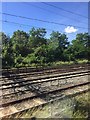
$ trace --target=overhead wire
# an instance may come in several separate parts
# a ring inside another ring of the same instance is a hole
[[[0,22],[9,23],[13,24],[18,25],[21,27],[22,26],[28,27],[32,27],[33,29],[33,27],[37,28],[41,28],[51,31],[55,31],[55,30],[44,27],[39,27],[26,24],[23,24],[19,23],[6,20],[0,20]]]
[[[0,11],[0,14],[6,15],[14,17],[16,17],[24,19],[32,20],[42,22],[52,24],[58,25],[62,26],[60,25],[65,26],[71,26],[79,28],[88,29],[88,28],[83,27],[69,24],[65,24],[51,21],[43,20],[35,18],[28,17],[16,15],[15,14],[5,13],[3,12],[2,14]]]
[[[24,5],[27,4],[26,5],[35,7],[48,12],[52,14],[53,14],[64,17],[68,19],[73,20],[77,22],[81,22],[82,23],[87,24],[87,23],[73,18],[63,15],[59,13],[53,12],[55,11],[48,10],[39,6],[34,5],[32,4],[33,5],[26,3],[24,3]]]
[[[88,17],[80,14],[79,13],[71,12],[73,11],[66,10],[60,7],[53,5],[49,3],[44,2],[40,2],[46,5],[51,6],[55,8],[59,9],[72,14],[77,15],[84,18],[88,19]]]

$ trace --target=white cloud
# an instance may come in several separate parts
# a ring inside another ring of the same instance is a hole
[[[77,29],[76,29],[72,26],[73,27],[67,26],[69,27],[66,27],[64,31],[67,33],[73,33],[79,30]]]

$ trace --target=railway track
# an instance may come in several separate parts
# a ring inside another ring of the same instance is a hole
[[[50,75],[54,73],[54,74],[58,74],[63,73],[71,72],[79,70],[85,70],[85,68],[81,68],[77,69],[78,68],[73,68],[69,70],[67,70],[63,69],[51,71],[35,72],[23,74],[25,73],[22,74],[20,74],[14,75],[16,74],[12,75],[12,74],[8,77],[5,76],[0,79],[1,84],[5,81],[6,82],[7,78],[9,82],[10,80],[10,82],[15,79],[19,80],[20,79],[25,78],[29,78],[34,76],[35,77],[41,76]]]
[[[40,107],[40,106],[44,106],[52,102],[57,100],[58,98],[59,100],[64,98],[67,97],[72,97],[79,94],[90,91],[90,89],[88,89],[88,85],[86,84],[84,84],[80,86],[73,86],[73,87],[68,89],[67,87],[65,91],[65,89],[61,91],[58,90],[53,92],[54,91],[50,92],[50,95],[48,95],[48,99],[46,100],[41,99],[44,97],[42,95],[40,99],[40,95],[39,97],[35,97],[31,99],[26,100],[28,101],[25,100],[21,102],[20,101],[16,103],[13,105],[12,104],[9,106],[1,108],[0,112],[0,116],[1,118],[5,118],[6,116],[6,118],[14,116],[16,117],[18,115],[24,113],[22,112],[27,112],[29,110],[35,108],[33,109]]]
[[[6,72],[13,72],[11,71],[15,72],[13,71],[18,71],[22,73],[23,72],[27,72],[25,71],[29,72],[36,71],[49,70],[60,68],[73,68],[71,67],[75,68],[73,67],[79,67],[84,66],[82,67],[89,66],[89,64],[87,63],[80,63],[82,64],[78,64],[64,65],[53,66],[43,67],[45,66],[39,67],[29,67],[15,68],[9,68],[3,69],[5,73]]]
[[[8,73],[8,77],[7,75],[2,75],[1,79],[0,80],[1,86],[4,82],[4,80],[6,84],[6,82],[7,78],[9,82],[10,80],[10,82],[18,80],[18,81],[23,78],[27,78],[25,79],[33,77],[33,76],[36,77],[41,76],[45,75],[43,76],[48,75],[50,75],[54,73],[55,74],[57,74],[69,72],[80,70],[90,69],[88,68],[90,67],[86,68],[88,67],[82,67],[80,66],[79,68],[75,68],[67,69],[63,68],[65,69],[59,69],[61,68],[53,70],[49,70],[38,72],[22,73],[23,74],[18,73],[18,74],[13,73],[12,75],[12,73]]]
[[[28,75],[36,75],[49,74],[50,72],[50,74],[54,72],[62,72],[60,73],[65,72],[66,72],[74,70],[85,69],[89,69],[90,67],[90,65],[88,64],[83,64],[79,65],[69,65],[57,67],[47,68],[43,68],[45,69],[41,68],[42,69],[39,68],[33,70],[33,69],[28,68],[26,69],[27,68],[21,69],[17,68],[19,69],[15,69],[7,70],[9,69],[5,70],[3,68],[2,73],[2,77],[10,77],[8,78],[22,76],[23,77],[24,75],[24,77]]]
[[[85,71],[73,72],[61,74],[57,73],[59,74],[46,75],[42,76],[37,77],[39,76],[35,77],[30,77],[22,79],[22,78],[17,80],[17,82],[15,79],[11,81],[8,80],[4,82],[1,82],[0,87],[0,89],[11,88],[9,85],[14,85],[17,83],[26,83],[23,85],[27,84],[25,85],[30,84],[42,83],[45,82],[52,81],[56,80],[60,78],[63,79],[68,78],[68,75],[70,79],[70,77],[74,77],[78,75],[78,76],[82,75],[80,76],[87,74],[89,74],[90,70],[87,70]],[[17,86],[13,86],[15,87]],[[70,76],[71,75],[73,76]],[[6,87],[7,86],[9,87]]]
[[[17,82],[15,83],[14,81],[14,85],[11,84],[10,83],[6,84],[8,83],[4,84],[3,86],[1,86],[1,88],[3,95],[1,95],[1,97],[9,99],[11,95],[11,97],[12,99],[15,94],[17,95],[17,96],[25,93],[25,92],[29,94],[29,92],[30,90],[35,91],[36,89],[36,91],[38,90],[39,92],[41,88],[42,90],[40,91],[44,92],[45,92],[46,89],[48,91],[46,88],[50,86],[51,84],[53,89],[53,86],[57,86],[58,84],[58,87],[60,87],[66,84],[72,84],[70,83],[74,84],[76,81],[69,80],[67,79],[78,77],[87,75],[88,78],[89,73],[86,72],[88,71],[83,71],[85,72],[77,72],[77,73],[75,72],[71,74],[71,73],[61,75],[56,77],[54,75],[54,77],[52,76],[47,79],[43,79],[39,80],[39,79],[34,80],[34,79],[32,80],[24,81],[23,84],[17,84]],[[57,82],[57,85],[54,83],[56,85],[52,85],[52,81],[53,82]],[[77,83],[81,81],[80,80],[78,81],[77,82]],[[10,85],[11,85],[13,86],[9,86],[7,85]],[[6,85],[5,87],[4,85]]]
[[[17,112],[17,108],[19,113],[20,112],[26,108],[22,107],[20,108],[14,106],[23,106],[23,102],[25,102],[25,104],[28,108],[25,109],[29,109],[30,107],[29,103],[26,102],[29,101],[31,104],[33,100],[33,106],[31,105],[33,108],[35,105],[35,101],[37,101],[39,102],[36,102],[36,106],[37,106],[42,103],[47,103],[54,98],[61,97],[63,92],[70,90],[75,89],[79,87],[82,88],[80,87],[88,86],[90,83],[88,80],[88,76],[90,75],[90,70],[86,69],[88,68],[83,66],[84,67],[79,66],[79,68],[71,68],[71,70],[67,70],[67,73],[62,73],[60,71],[60,67],[57,71],[57,69],[42,71],[40,73],[40,70],[38,75],[38,72],[34,72],[28,73],[24,75],[23,75],[24,73],[17,73],[19,74],[19,78],[17,80],[17,77],[13,74],[10,78],[10,74],[8,78],[6,77],[8,76],[4,76],[4,77],[0,79],[1,84],[0,85],[0,90],[2,90],[2,94],[0,96],[1,101],[0,104],[0,114],[2,114],[2,112],[7,108],[8,110],[11,105],[12,107],[12,111],[14,107],[14,112],[8,113],[7,115],[12,114]],[[62,69],[63,72],[64,72],[65,69]],[[2,117],[6,115],[5,114],[3,114]],[[34,75],[35,74],[37,74],[37,77]],[[29,78],[27,75],[27,74],[29,74]],[[88,91],[89,89],[87,88],[86,90]],[[30,76],[30,75],[34,74],[32,75],[34,76]],[[29,105],[26,105],[26,103],[28,104]],[[80,78],[81,76],[81,80]],[[86,80],[85,78],[86,76]]]
[[[60,87],[57,89],[55,88],[55,89],[50,89],[50,87],[48,87],[48,90],[43,92],[43,89],[42,92],[38,94],[38,93],[33,94],[30,92],[30,94],[28,93],[24,95],[24,94],[22,96],[16,97],[16,95],[15,96],[14,99],[12,100],[12,97],[9,97],[8,95],[7,100],[5,99],[5,96],[4,96],[3,104],[1,102],[0,107],[5,107],[12,104],[15,104],[15,103],[21,102],[21,101],[28,100],[28,99],[37,98],[37,97],[42,97],[42,96],[48,95],[48,94],[53,93],[53,94],[59,91],[66,90],[67,89],[73,88],[78,86],[81,86],[81,85],[88,85],[90,82],[82,82],[81,84],[80,82],[78,84],[74,84],[74,85],[71,84],[71,85],[69,84],[69,85],[65,85],[66,86]],[[46,87],[45,89],[47,89]],[[8,102],[5,102],[8,101]],[[48,91],[50,91],[48,92]],[[16,97],[16,99],[15,98]],[[30,95],[30,96],[29,95]],[[29,96],[29,97],[28,97]]]

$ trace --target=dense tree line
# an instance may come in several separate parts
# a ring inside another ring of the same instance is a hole
[[[49,64],[53,62],[62,61],[75,61],[78,59],[82,60],[83,59],[88,59],[90,52],[88,45],[89,45],[90,35],[87,33],[83,33],[77,34],[75,39],[70,43],[67,38],[66,34],[58,32],[59,31],[52,31],[48,40],[45,35],[46,35],[47,31],[43,28],[39,28],[37,29],[33,28],[28,32],[30,33],[27,33],[23,31],[18,30],[13,33],[12,37],[8,36],[4,33],[2,32],[0,33],[0,37],[2,40],[2,63],[3,67],[12,67],[27,66],[31,66],[32,64],[39,65]]]

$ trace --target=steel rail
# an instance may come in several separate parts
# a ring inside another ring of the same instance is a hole
[[[11,86],[4,88],[3,89],[4,84],[5,86],[10,85],[14,85],[13,88],[14,86],[14,88],[22,86],[35,84],[42,83],[49,82],[57,80],[65,79],[74,77],[83,76],[85,72],[88,76],[90,71],[82,71],[84,72],[73,73],[65,74],[59,75],[61,74],[57,75],[59,74],[51,76],[48,76],[44,77],[46,76],[43,77],[30,79],[28,80],[24,80],[10,83],[7,83],[0,85],[0,88],[1,86],[0,90],[6,89],[9,88],[7,89],[12,88],[12,86]],[[16,87],[15,84],[19,83],[23,83],[21,82],[25,82],[24,84],[20,85],[16,85]],[[57,77],[62,77],[63,76],[65,77],[57,79]],[[68,76],[70,75],[76,75],[74,76]],[[50,78],[54,78],[52,79],[50,80]],[[29,83],[25,83],[27,82],[29,82]],[[47,80],[45,80],[46,78]],[[88,72],[88,73],[87,74],[87,72]],[[79,74],[79,75],[78,76],[78,74]],[[55,77],[56,77],[56,78],[55,79]],[[42,81],[42,79],[43,79],[43,80]],[[40,80],[41,80],[41,81],[40,82]],[[30,81],[31,81],[32,82],[30,82]],[[48,80],[48,79],[49,79],[49,80]]]
[[[57,69],[52,71],[48,71],[34,72],[27,73],[17,74],[9,74],[5,76],[4,75],[0,78],[2,82],[3,77],[4,78],[6,78],[10,80],[13,78],[15,78],[19,79],[19,77],[26,78],[24,77],[30,76],[34,76],[32,75],[37,76],[41,75],[40,76],[47,74],[56,73],[62,72],[60,73],[67,72],[68,72],[76,70],[81,70],[85,69],[83,70],[88,69],[84,67],[82,68],[78,68],[64,69]]]
[[[14,116],[21,113],[26,112],[31,109],[35,109],[39,107],[42,107],[49,104],[50,103],[52,103],[58,100],[61,100],[68,97],[68,98],[73,97],[74,97],[83,93],[85,93],[89,91],[90,91],[90,89],[86,90],[84,90],[76,93],[72,95],[73,94],[67,95],[65,96],[60,98],[60,97],[49,101],[41,104],[39,105],[34,106],[30,108],[26,108],[22,110],[20,110],[14,113],[11,113],[8,115],[3,116],[2,118],[7,117],[7,118],[13,116]]]
[[[34,70],[36,71],[40,71],[43,70],[41,71],[46,70],[56,69],[63,68],[67,68],[78,67],[85,66],[83,67],[87,66],[88,68],[89,64],[76,64],[78,65],[74,64],[72,65],[64,65],[52,67],[44,68],[26,68],[28,67],[21,68],[7,69],[2,69],[2,72],[6,72],[5,71],[10,73],[10,72],[14,71],[12,72],[16,71],[14,72],[21,70],[23,71],[21,72],[26,72],[28,69],[29,71],[28,72],[30,72]]]
[[[0,104],[0,107],[4,107],[8,106],[12,104],[19,103],[26,100],[33,99],[39,97],[44,98],[42,97],[46,98],[44,97],[50,94],[55,94],[60,91],[60,92],[66,90],[74,88],[79,86],[88,85],[90,84],[90,82],[83,82],[85,83],[75,84],[77,85],[68,86],[54,90],[46,92],[47,93],[42,93],[38,95],[31,96],[24,98],[18,100],[12,101],[5,103]]]

